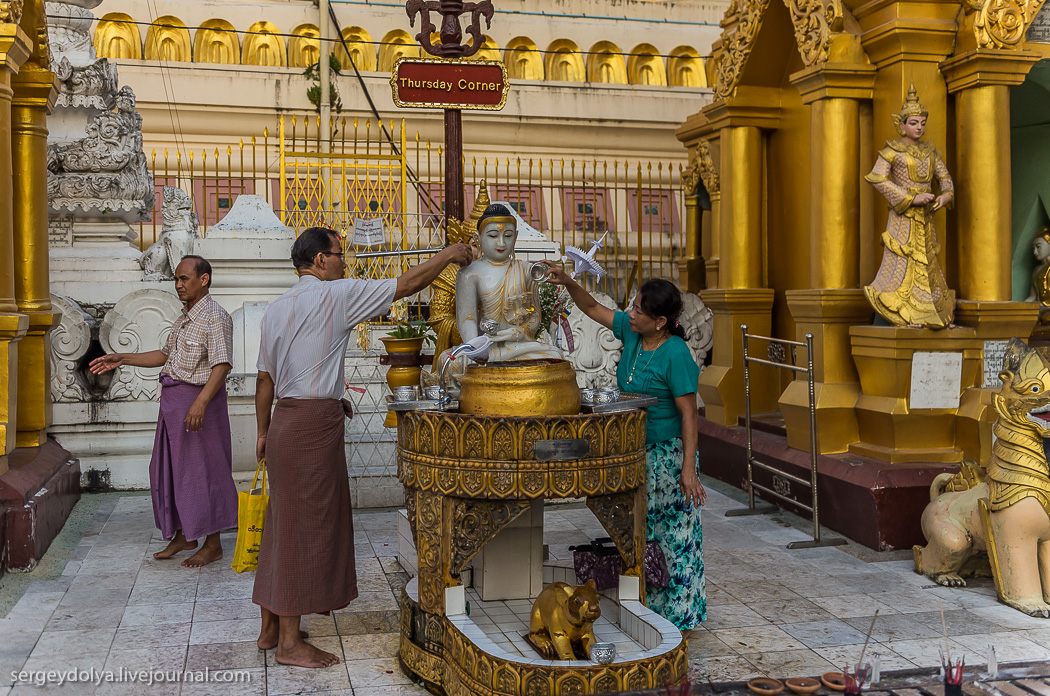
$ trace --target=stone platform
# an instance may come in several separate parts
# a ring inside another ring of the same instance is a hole
[[[9,570],[31,570],[44,554],[62,527],[81,494],[79,461],[50,438],[40,447],[15,449],[8,457],[9,470],[0,477],[0,574]]]
[[[934,478],[940,473],[957,471],[958,467],[944,464],[903,463],[894,464],[850,453],[822,456],[818,458],[818,499],[821,524],[859,543],[876,550],[909,549],[914,545],[925,543],[919,524],[922,512],[930,500],[929,489]],[[724,427],[701,417],[699,428],[702,473],[741,488],[746,487],[746,430],[742,427]],[[781,423],[757,417],[753,421],[752,448],[756,459],[806,480],[810,479],[810,453],[790,448]],[[797,485],[786,478],[755,468],[753,475],[756,482],[808,505],[811,501],[809,489]],[[803,514],[800,507],[790,511]]]

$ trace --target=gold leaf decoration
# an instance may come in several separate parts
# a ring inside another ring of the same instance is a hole
[[[1026,31],[1040,10],[1044,0],[967,0],[964,7],[967,14],[973,15],[973,29],[978,48],[1015,49],[1021,48]]]
[[[751,51],[769,0],[748,0],[740,10],[740,17],[735,26],[729,24],[724,30],[722,36],[724,51],[718,64],[714,89],[716,97],[724,99],[733,95],[740,80],[743,68]]]
[[[20,24],[23,10],[23,0],[0,0],[0,23]]]

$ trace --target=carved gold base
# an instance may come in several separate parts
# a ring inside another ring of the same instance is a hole
[[[447,618],[423,611],[406,590],[401,599],[401,633],[399,655],[402,667],[422,681],[432,691],[450,696],[556,696],[583,695],[662,688],[682,683],[688,675],[688,659],[684,640],[666,651],[650,650],[653,655],[640,659],[606,665],[575,661],[559,665],[558,661],[517,659],[506,653],[494,654],[482,649]]]
[[[0,475],[6,473],[8,466],[6,456],[16,448],[17,401],[18,387],[18,344],[25,335],[29,325],[28,317],[24,314],[8,313],[0,313]]]
[[[712,310],[714,325],[712,364],[701,375],[697,391],[705,404],[705,418],[721,425],[737,425],[737,419],[744,413],[744,394],[741,325],[747,323],[749,333],[768,336],[771,329],[771,313],[774,291],[770,289],[713,289],[700,292],[702,300]],[[774,368],[752,369],[752,408],[754,412],[775,411],[780,382],[768,371]]]
[[[850,331],[853,356],[859,374],[862,392],[856,407],[860,441],[848,447],[850,452],[894,463],[952,463],[961,461],[963,454],[956,441],[957,408],[916,409],[911,406],[912,368],[915,353],[962,353],[961,377],[958,387],[960,396],[980,380],[981,345],[973,329],[963,327],[939,331],[901,327],[871,326],[855,326]]]
[[[787,301],[796,325],[796,340],[804,342],[806,334],[813,334],[815,385],[819,454],[843,453],[860,438],[855,408],[861,390],[850,348],[850,327],[869,323],[873,311],[861,289],[816,289],[786,291]],[[810,430],[808,385],[804,374],[799,374],[778,400],[786,426],[789,445],[795,449],[810,451]],[[804,351],[799,351],[799,366],[804,367]]]

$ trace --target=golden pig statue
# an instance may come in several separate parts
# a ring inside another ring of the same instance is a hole
[[[922,515],[922,528],[928,542],[926,547],[914,547],[915,570],[946,586],[965,586],[962,574],[973,574],[973,559],[980,551],[986,551],[1000,601],[1029,615],[1050,618],[1050,471],[1043,439],[1050,437],[1050,423],[1037,415],[1050,411],[1050,360],[1040,351],[1015,338],[1010,341],[999,376],[1004,385],[993,401],[998,418],[992,429],[996,437],[992,457],[986,472],[967,461],[959,473],[938,475],[931,487],[931,502]]]
[[[556,582],[545,587],[535,601],[531,612],[529,642],[547,659],[571,660],[576,659],[589,659],[590,646],[597,641],[592,628],[593,622],[601,616],[600,599],[594,580],[589,580],[585,585],[573,586],[563,582]]]

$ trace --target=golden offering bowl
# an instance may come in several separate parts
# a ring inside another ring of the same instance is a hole
[[[470,366],[462,378],[459,404],[461,412],[491,416],[537,416],[574,415],[580,412],[581,399],[574,369],[569,361],[552,359],[495,362],[488,364]]]

